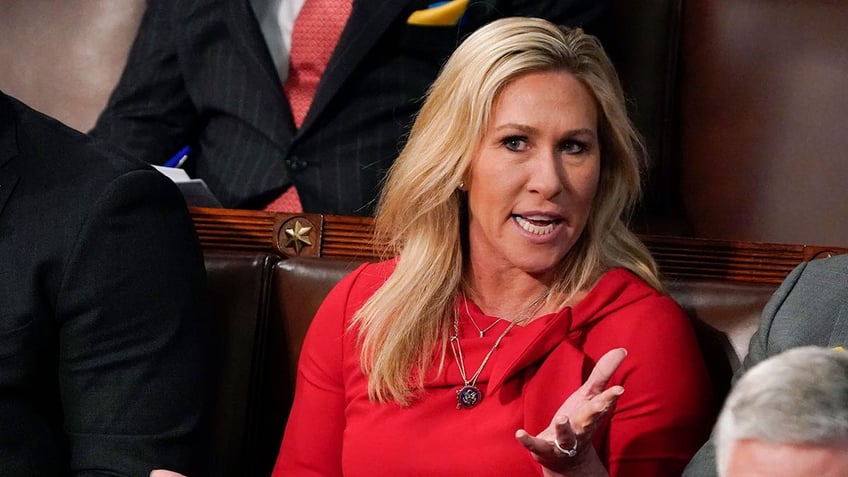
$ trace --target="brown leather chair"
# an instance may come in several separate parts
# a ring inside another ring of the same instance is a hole
[[[220,475],[268,476],[275,461],[294,394],[296,368],[303,340],[314,315],[327,293],[342,277],[363,261],[379,260],[379,246],[372,240],[373,222],[370,218],[309,214],[287,214],[256,211],[193,208],[191,212],[206,258],[209,278],[214,297],[217,322],[222,324],[222,358],[226,364],[219,386],[218,412],[213,431],[218,454],[214,458]],[[749,339],[756,328],[762,308],[782,280],[800,261],[837,253],[848,253],[848,249],[787,244],[770,244],[653,236],[642,237],[660,265],[668,291],[690,316],[719,399],[729,388],[731,375],[746,352]],[[294,246],[291,241],[297,223],[308,224],[309,235],[303,237],[302,247]]]
[[[205,259],[212,297],[215,320],[219,328],[220,343],[219,354],[221,368],[212,434],[215,454],[210,457],[213,476],[265,477],[271,474],[278,452],[293,397],[297,363],[303,339],[315,313],[329,290],[358,263],[347,260],[324,258],[296,258],[283,259],[274,255],[233,251],[206,251]]]
[[[269,382],[281,379],[273,373],[277,357],[268,358],[276,351],[268,348],[272,345],[271,333],[277,326],[270,309],[274,268],[280,257],[264,253],[206,251],[204,255],[211,297],[212,322],[219,338],[217,357],[220,372],[218,382],[212,433],[214,453],[209,456],[212,476],[229,476],[264,477],[270,474],[270,468],[276,455],[276,448],[270,456],[267,449],[270,444],[263,433],[269,408],[274,409],[262,388]]]
[[[722,281],[722,280],[675,279],[667,281],[668,293],[684,310],[691,319],[717,395],[722,400],[729,390],[732,376],[739,367],[746,353],[751,336],[756,331],[760,315],[766,303],[777,288],[776,284],[766,284]]]
[[[257,423],[257,435],[261,438],[252,445],[252,452],[256,461],[257,476],[269,476],[276,460],[293,396],[297,365],[301,347],[307,330],[316,311],[331,288],[359,263],[350,260],[312,257],[293,257],[279,261],[273,269],[273,289],[270,299],[271,319],[269,323],[267,345],[262,359],[265,379],[260,386],[258,407],[262,416],[262,421]]]

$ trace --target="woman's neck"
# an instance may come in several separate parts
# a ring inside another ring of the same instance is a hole
[[[465,283],[463,291],[468,299],[474,302],[483,313],[509,321],[527,321],[541,314],[549,313],[556,310],[546,310],[551,291],[550,284],[527,274],[477,273],[471,273]]]
[[[549,277],[542,278],[524,273],[472,273],[463,283],[463,293],[485,314],[509,321],[520,321],[525,324],[540,316],[556,312],[566,306],[573,306],[580,302],[588,293],[592,286],[578,291],[570,297],[551,291],[555,281]]]

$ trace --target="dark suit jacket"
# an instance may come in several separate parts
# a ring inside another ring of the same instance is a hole
[[[90,139],[0,93],[0,476],[112,475],[147,476],[153,467],[197,474],[199,434],[205,401],[209,397],[208,334],[200,316],[205,300],[205,275],[202,258],[185,204],[175,185],[145,164],[96,149]]]
[[[791,348],[809,345],[832,347],[841,346],[848,349],[848,254],[802,263],[786,278],[764,309],[757,331],[752,337],[746,357],[734,380],[757,363]],[[714,446],[710,440],[696,455],[683,473],[687,477],[717,477]]]
[[[406,24],[411,12],[425,8],[433,0],[355,0],[349,18],[301,128],[297,131],[279,78],[248,0],[150,0],[122,77],[92,133],[106,139],[148,162],[161,164],[186,144],[193,148],[187,167],[192,175],[203,178],[225,207],[262,208],[294,182],[306,212],[370,215],[383,177],[401,148],[404,135],[426,91],[444,61],[466,33],[494,19],[509,15],[540,16],[562,24],[585,25],[590,32],[606,7],[606,0],[474,0],[461,27],[425,27]]]

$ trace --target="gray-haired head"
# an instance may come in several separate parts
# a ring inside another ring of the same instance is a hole
[[[848,353],[815,346],[806,346],[789,350],[761,362],[744,374],[734,386],[723,407],[716,426],[715,444],[719,476],[726,474],[734,444],[741,440],[751,440],[773,444],[801,445],[848,449]]]

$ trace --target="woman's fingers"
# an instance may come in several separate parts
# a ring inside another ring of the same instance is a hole
[[[516,439],[528,450],[534,454],[541,456],[550,453],[551,446],[549,441],[533,436],[528,433],[523,429],[519,429],[515,435]]]
[[[598,361],[583,386],[587,390],[590,397],[600,393],[603,391],[612,375],[627,355],[626,349],[622,348],[618,348],[609,351],[602,356]]]
[[[584,407],[601,395],[601,401],[605,402],[610,399],[610,393],[620,395],[623,390],[620,386],[613,386],[608,390],[604,390],[612,375],[627,355],[627,351],[623,347],[607,351],[597,362],[589,376],[580,387],[567,398],[556,412],[555,416],[568,416],[573,420],[586,415]]]
[[[566,418],[555,423],[555,447],[557,451],[570,457],[574,457],[578,451],[579,439],[569,420]]]
[[[591,434],[600,423],[608,412],[613,409],[619,397],[623,394],[624,390],[623,386],[614,386],[606,390],[595,396],[578,408],[571,419],[570,426],[574,432],[581,435],[587,433]]]

